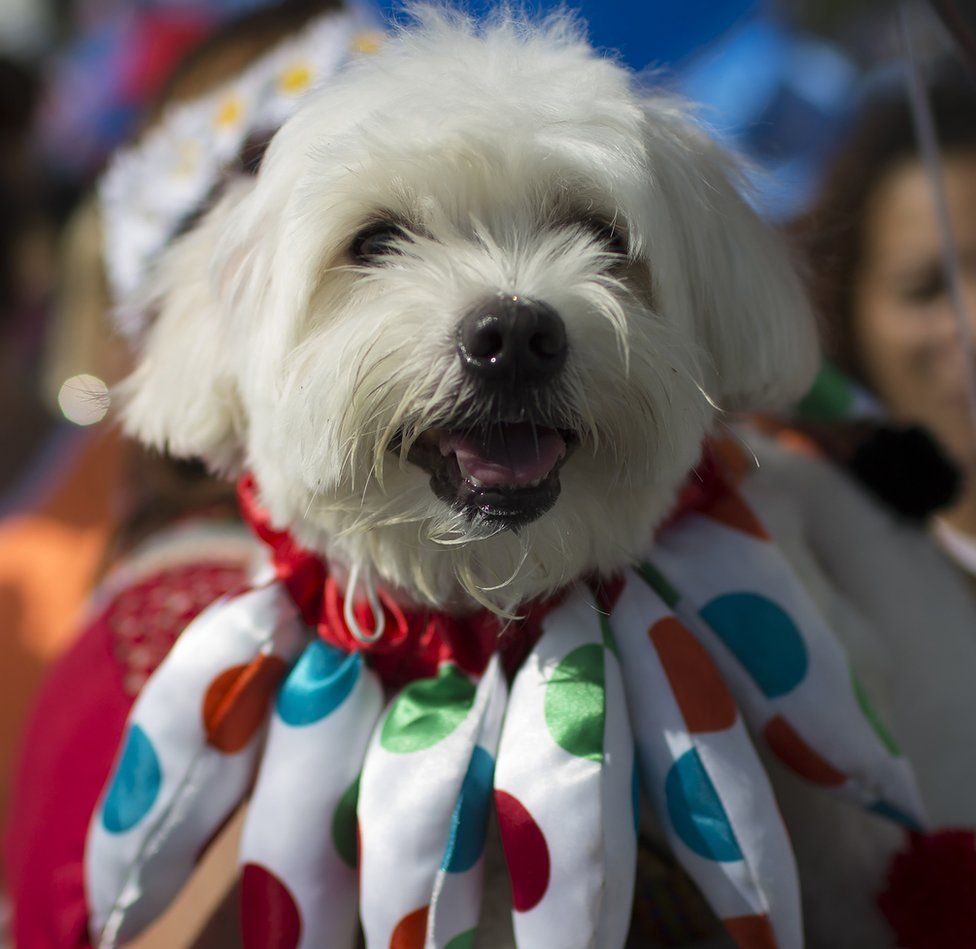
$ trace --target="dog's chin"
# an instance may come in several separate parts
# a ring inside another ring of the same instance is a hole
[[[411,445],[407,459],[430,474],[430,488],[441,501],[464,514],[471,521],[492,530],[506,529],[517,530],[536,520],[553,507],[560,494],[560,470],[577,443],[573,432],[527,422],[503,422],[487,426],[460,428],[447,426],[428,429]]]

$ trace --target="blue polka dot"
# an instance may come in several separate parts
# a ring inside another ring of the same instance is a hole
[[[162,781],[162,772],[157,754],[148,736],[137,724],[132,724],[128,730],[123,748],[102,809],[102,822],[106,830],[112,833],[124,833],[139,823],[150,811],[158,795]]]
[[[441,868],[452,873],[462,873],[472,868],[482,854],[485,840],[493,780],[494,760],[486,750],[479,746],[475,746],[452,817],[447,845]]]
[[[278,714],[288,724],[294,726],[308,725],[323,719],[337,709],[347,698],[358,680],[362,666],[362,656],[357,653],[346,653],[317,640],[306,648],[283,684],[278,696],[276,705]]]
[[[919,831],[923,830],[917,819],[891,804],[880,799],[869,806],[869,810],[877,814],[895,822],[912,830]]]
[[[718,597],[707,604],[701,611],[702,616],[751,676],[766,697],[773,698],[787,694],[803,680],[807,672],[808,660],[805,644],[793,621],[781,607],[764,596],[752,593],[734,593]]]
[[[692,749],[681,756],[669,770],[665,782],[667,808],[671,823],[682,842],[701,857],[719,862],[734,862],[742,859],[742,854],[726,812],[696,750]]]

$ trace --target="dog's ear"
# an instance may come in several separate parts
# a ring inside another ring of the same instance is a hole
[[[667,233],[662,233],[659,220],[654,241],[668,260],[667,269],[678,268],[664,282],[676,281],[681,298],[672,302],[691,308],[688,317],[706,351],[704,387],[723,410],[745,411],[784,406],[806,393],[820,362],[815,323],[805,293],[789,255],[784,237],[765,224],[743,198],[744,181],[738,164],[689,118],[685,109],[669,100],[657,99],[646,102],[646,140],[656,207],[666,206]],[[647,247],[653,272],[655,247]],[[677,246],[665,246],[676,239]]]
[[[152,315],[152,324],[141,345],[136,370],[119,386],[124,431],[147,445],[179,457],[202,457],[213,469],[230,470],[238,461],[241,445],[241,415],[231,363],[231,351],[221,297],[222,276],[213,273],[214,252],[227,221],[250,188],[250,183],[241,183],[227,191],[221,200],[191,229],[172,242],[161,257],[146,292],[137,305]]]

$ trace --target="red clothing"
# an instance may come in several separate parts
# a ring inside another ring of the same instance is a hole
[[[244,551],[233,551],[218,559],[156,566],[112,591],[69,651],[56,663],[40,691],[23,742],[23,749],[14,784],[5,844],[9,886],[14,908],[13,932],[18,949],[64,949],[89,946],[83,865],[86,831],[115,758],[129,711],[141,685],[164,657],[186,624],[218,596],[241,588],[246,579]]]

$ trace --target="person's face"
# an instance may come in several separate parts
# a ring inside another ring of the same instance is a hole
[[[953,308],[949,284],[941,265],[941,241],[930,182],[920,163],[907,162],[886,175],[867,204],[861,267],[855,278],[854,313],[855,341],[866,377],[898,421],[924,425],[962,467],[976,471],[976,421],[972,418],[966,394],[967,362],[972,359],[961,338]],[[963,297],[967,318],[976,336],[976,149],[951,156],[943,163],[944,180],[962,276]]]

